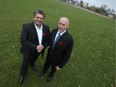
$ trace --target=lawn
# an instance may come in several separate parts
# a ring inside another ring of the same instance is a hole
[[[114,22],[114,20],[107,19],[80,9],[65,3],[63,3],[58,0],[15,0],[11,1],[5,0],[0,0],[1,1],[0,6],[0,71],[0,87],[20,87],[20,85],[18,82],[19,72],[23,57],[19,51],[21,46],[20,41],[20,34],[22,27],[22,23],[32,22],[33,14],[33,12],[37,9],[43,9],[46,13],[46,17],[44,23],[49,25],[51,30],[57,27],[57,23],[60,17],[65,16],[69,18],[70,22],[69,31],[72,35],[74,39],[74,46],[72,54],[70,59],[63,69],[55,74],[51,83],[47,83],[46,81],[48,73],[41,77],[37,77],[37,73],[32,71],[29,67],[29,69],[23,85],[21,87],[114,87],[113,84],[115,84],[115,31],[115,26],[116,22]],[[41,71],[45,60],[45,58],[43,58],[39,57],[36,63],[37,67],[38,67],[38,71]],[[45,54],[46,56],[47,51],[47,49]]]

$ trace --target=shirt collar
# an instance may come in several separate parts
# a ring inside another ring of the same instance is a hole
[[[35,22],[34,24],[36,29],[42,29],[43,28],[42,24],[40,28],[36,26]]]
[[[60,35],[63,35],[66,31],[66,30],[62,32],[59,32],[59,29],[57,33],[57,34],[60,33]]]

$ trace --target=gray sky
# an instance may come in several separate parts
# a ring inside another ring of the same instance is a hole
[[[95,5],[96,7],[100,7],[100,6],[105,4],[106,6],[107,4],[108,8],[113,9],[116,11],[116,0],[82,0],[83,1],[89,3],[89,5]],[[79,2],[80,0],[78,0]],[[75,1],[76,1],[76,0],[75,0]]]

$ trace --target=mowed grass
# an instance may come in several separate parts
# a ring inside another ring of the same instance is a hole
[[[23,85],[21,87],[113,87],[112,83],[113,84],[115,84],[115,32],[116,32],[114,28],[116,23],[112,20],[104,18],[101,17],[82,10],[68,4],[63,3],[58,0],[9,0],[11,1],[5,0],[0,0],[1,1],[0,6],[0,87],[20,87],[20,85],[18,82],[19,72],[23,57],[19,51],[21,46],[20,41],[20,33],[22,29],[22,24],[24,23],[31,22],[33,17],[33,12],[37,9],[43,9],[46,13],[46,17],[44,23],[49,25],[51,30],[57,27],[57,23],[60,17],[65,16],[69,18],[70,22],[69,31],[72,35],[74,39],[74,46],[72,54],[70,59],[63,69],[60,71],[56,72],[56,73],[51,83],[47,83],[46,81],[48,73],[41,77],[37,77],[37,73],[32,71],[29,67],[29,69]],[[38,68],[38,71],[41,71],[45,60],[45,56],[42,60],[41,55],[37,60],[36,64]],[[47,49],[46,52],[47,54]]]

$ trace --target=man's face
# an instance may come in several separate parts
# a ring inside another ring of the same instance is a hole
[[[58,25],[60,32],[61,32],[65,31],[68,27],[67,22],[67,20],[63,20],[63,19],[59,21]]]
[[[33,19],[35,24],[36,24],[36,26],[40,27],[43,22],[44,17],[42,17],[44,16],[40,14],[36,14]]]

